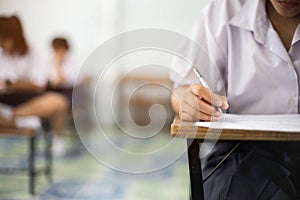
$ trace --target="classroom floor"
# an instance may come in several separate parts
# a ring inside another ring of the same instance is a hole
[[[110,147],[97,140],[96,134],[92,130],[89,134],[90,141],[94,141],[96,145],[106,156],[103,160],[99,161],[88,152],[75,133],[71,131],[67,134],[66,138],[68,147],[66,155],[62,158],[55,159],[54,164],[54,182],[49,185],[43,176],[39,176],[38,181],[38,194],[33,197],[28,194],[28,179],[26,174],[14,175],[0,175],[0,199],[15,200],[33,199],[52,200],[60,199],[69,200],[77,199],[96,200],[153,200],[151,199],[164,200],[168,199],[177,200],[189,199],[189,184],[187,162],[187,156],[185,152],[177,159],[162,167],[162,169],[146,173],[126,173],[116,170],[114,166],[108,167],[107,162],[119,163],[120,169],[130,169],[130,166],[136,166],[138,170],[149,169],[157,167],[161,161],[167,160],[175,154],[181,151],[184,152],[185,141],[180,139],[173,144],[169,142],[174,140],[169,135],[167,131],[160,133],[158,137],[150,141],[139,142],[123,139],[117,129],[112,129],[109,134],[112,139],[118,146],[124,150],[132,150],[138,152],[152,151],[168,144],[168,150],[152,157],[146,161],[140,161],[133,160],[129,161],[127,157],[111,151]],[[0,137],[0,165],[26,165],[26,159],[25,153],[28,147],[26,141],[16,138],[6,138]]]

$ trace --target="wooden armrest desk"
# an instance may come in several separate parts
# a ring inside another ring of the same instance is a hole
[[[201,165],[201,161],[199,158],[199,145],[204,139],[209,140],[215,140],[215,134],[220,133],[220,129],[211,129],[207,134],[208,128],[198,127],[194,126],[194,122],[181,121],[177,115],[171,125],[170,133],[174,137],[179,137],[187,139],[188,152],[189,170],[190,175],[191,199],[194,200],[204,200],[203,183],[201,178],[202,176]],[[225,129],[227,130],[222,130],[218,140],[227,141],[291,141],[300,141],[300,132],[287,132],[265,131],[253,131],[237,130],[233,130]]]

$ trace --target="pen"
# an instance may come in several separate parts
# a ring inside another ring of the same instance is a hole
[[[204,78],[200,73],[194,66],[193,69],[193,70],[199,81],[201,85],[208,89],[209,90],[213,92],[210,88],[208,84]],[[220,108],[220,107],[215,108],[221,113],[223,113],[221,109]]]
[[[207,177],[204,178],[203,181],[206,181],[220,166],[233,152],[240,144],[240,142],[238,142],[223,158],[208,174]],[[193,69],[193,70],[199,81],[201,85],[205,87],[209,90],[213,92],[210,88],[208,84],[204,78],[200,73],[194,66]],[[219,106],[218,108],[216,108],[218,112],[223,113],[221,109],[220,108]]]

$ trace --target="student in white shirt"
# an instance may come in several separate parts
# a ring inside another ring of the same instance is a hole
[[[57,37],[53,39],[51,43],[53,52],[52,57],[50,61],[51,66],[52,64],[52,69],[50,74],[50,82],[54,87],[71,88],[73,87],[76,77],[78,70],[78,65],[70,54],[70,47],[69,43],[67,39],[62,37]]]
[[[172,104],[174,109],[183,120],[195,121],[202,120],[219,120],[222,114],[217,111],[216,107],[224,109],[229,113],[240,114],[294,114],[299,113],[300,65],[300,0],[215,0],[201,13],[191,37],[209,56],[201,56],[202,60],[209,57],[220,74],[211,73],[217,71],[202,63],[211,63],[206,61],[197,59],[197,52],[194,52],[198,70],[209,75],[210,84],[215,90],[214,94],[198,84],[199,82],[192,70],[192,66],[185,63],[181,59],[176,59],[171,77],[174,82],[174,93],[172,97]],[[241,144],[207,181],[204,186],[205,199],[213,200],[218,199],[282,199],[300,199],[300,144],[296,142],[276,142],[272,143],[262,142],[248,142]],[[218,142],[211,153],[205,159],[204,178],[228,152],[236,143]],[[222,79],[226,96],[217,85]]]
[[[17,117],[32,116],[37,116],[49,120],[57,136],[62,137],[64,133],[67,108],[68,103],[64,96],[53,92],[44,92],[47,84],[48,76],[46,68],[38,60],[38,55],[29,48],[25,39],[20,21],[16,16],[11,17],[1,17],[0,24],[0,44],[1,48],[0,57],[0,79],[1,83],[0,102],[12,106],[11,116],[0,116],[0,126],[4,127],[15,126]],[[63,153],[62,147],[60,150],[52,153],[59,154]]]
[[[49,76],[50,89],[58,92],[66,96],[69,101],[69,105],[71,106],[72,100],[72,94],[74,83],[75,83],[78,71],[78,65],[73,58],[70,53],[70,47],[69,43],[67,39],[62,37],[57,37],[52,40],[51,44],[52,48],[52,53],[51,57],[48,62],[48,66],[50,71]]]

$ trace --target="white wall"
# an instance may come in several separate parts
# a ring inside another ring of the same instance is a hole
[[[6,15],[17,14],[21,18],[25,31],[27,37],[31,45],[44,53],[50,49],[50,42],[53,37],[59,35],[68,37],[72,45],[74,52],[80,61],[84,60],[92,50],[113,34],[116,28],[116,21],[118,17],[117,10],[116,0],[109,0],[109,4],[104,0],[24,0],[0,0],[0,14],[8,14]]]
[[[123,10],[122,15],[123,13],[124,19],[122,25],[122,30],[130,30],[143,27],[150,27],[168,29],[179,32],[185,34],[189,33],[195,21],[201,10],[210,0],[146,0],[122,0]]]
[[[188,35],[196,19],[200,12],[209,0],[0,0],[0,14],[18,14],[21,18],[25,31],[27,37],[31,45],[39,49],[42,53],[46,53],[50,48],[50,41],[53,36],[60,35],[69,37],[75,54],[80,62],[83,63],[89,54],[104,41],[118,33],[146,27],[167,29]],[[131,55],[121,63],[116,63],[117,67],[106,77],[107,81],[113,80],[116,76],[117,71],[137,64],[142,65],[146,65],[150,61],[167,65],[171,58],[157,52],[136,53]],[[109,123],[112,122],[111,112],[104,103],[99,103],[99,108],[105,110],[103,113],[107,113],[103,120]],[[113,84],[108,82],[105,91],[98,92],[100,96],[110,91]],[[96,71],[100,67],[95,64],[94,69]],[[110,104],[108,98],[106,103]]]
[[[189,33],[196,18],[199,13],[209,0],[136,0],[0,0],[0,14],[15,14],[19,15],[23,23],[26,35],[31,45],[45,53],[49,50],[51,38],[58,35],[69,37],[76,55],[80,61],[84,61],[91,51],[103,42],[118,33],[145,27],[160,28],[176,31],[185,34]]]

